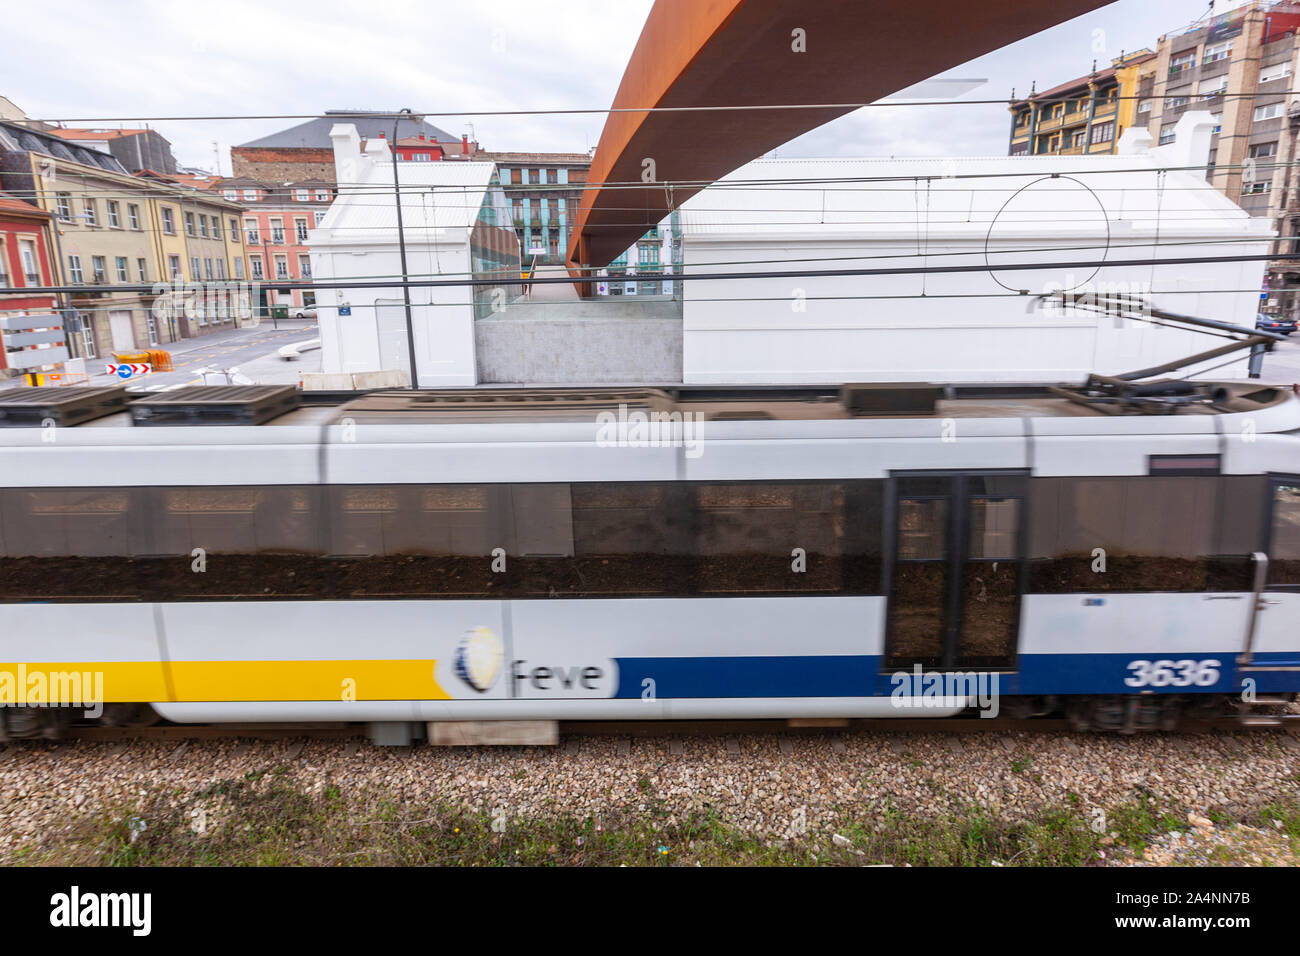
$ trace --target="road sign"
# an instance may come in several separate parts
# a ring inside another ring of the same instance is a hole
[[[338,309],[338,315],[341,317],[346,317],[351,316],[352,312],[350,306],[340,306]]]
[[[148,374],[153,371],[151,364],[135,363],[124,363],[122,364],[106,364],[106,373],[124,380],[137,376]]]

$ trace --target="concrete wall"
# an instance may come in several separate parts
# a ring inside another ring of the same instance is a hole
[[[682,323],[677,303],[670,299],[644,297],[633,301],[562,303],[544,309],[512,306],[503,313],[475,321],[475,336],[479,383],[517,384],[678,383],[682,381]]]

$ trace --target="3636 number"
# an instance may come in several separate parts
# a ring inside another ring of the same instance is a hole
[[[1221,661],[1217,659],[1183,659],[1179,660],[1133,660],[1127,666],[1133,673],[1123,681],[1126,685],[1132,687],[1187,687],[1191,686],[1206,687],[1211,686],[1219,680]]]

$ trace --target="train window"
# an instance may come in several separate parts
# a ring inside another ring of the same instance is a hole
[[[1300,585],[1300,483],[1280,483],[1273,486],[1273,510],[1270,552],[1270,583],[1281,585]]]
[[[469,597],[490,595],[503,583],[499,575],[495,581],[490,566],[492,548],[508,546],[502,510],[508,487],[483,485],[370,485],[330,487],[328,516],[332,524],[328,584],[336,598]]]
[[[687,593],[693,574],[692,548],[688,490],[682,485],[651,483],[584,483],[572,485],[572,521],[576,570],[583,594],[660,594]]]
[[[1239,477],[1044,478],[1033,481],[1030,529],[1030,592],[1047,593],[1244,590],[1249,588],[1249,553],[1259,545],[1259,478]]]
[[[3,550],[0,554],[0,598],[13,600],[38,599],[87,600],[102,596],[123,600],[140,600],[142,578],[137,556],[148,551],[147,533],[132,517],[132,489],[0,489],[0,516],[4,529]]]
[[[845,518],[846,490],[843,482],[792,482],[788,483],[708,483],[695,486],[697,523],[695,589],[700,593],[765,593],[836,592],[844,589],[844,557],[847,551]]]
[[[325,596],[329,591],[316,555],[320,550],[318,491],[312,488],[284,486],[247,486],[243,487],[194,487],[139,490],[145,503],[135,520],[151,528],[153,556],[146,560],[148,592],[154,600],[207,598],[254,599]]]
[[[1018,538],[1020,501],[1016,498],[998,499],[977,498],[970,500],[971,514],[969,553],[970,559],[999,560],[1014,560],[1018,553],[1017,542]]]
[[[930,499],[903,499],[899,501],[898,536],[898,556],[900,560],[946,560],[948,545],[948,498]]]

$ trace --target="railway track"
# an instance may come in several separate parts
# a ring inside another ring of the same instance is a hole
[[[588,736],[649,737],[675,735],[696,736],[724,736],[744,734],[823,734],[829,732],[891,734],[964,734],[1022,732],[1039,733],[1073,733],[1069,720],[1053,718],[1020,719],[1002,718],[942,718],[938,719],[858,719],[842,721],[755,720],[747,721],[561,721],[559,729],[562,736]],[[322,739],[364,738],[367,734],[366,724],[336,723],[296,724],[277,723],[273,724],[233,724],[161,725],[138,727],[73,726],[64,730],[61,739],[100,741],[151,740],[278,739],[308,737]],[[1246,718],[1227,716],[1213,719],[1185,721],[1168,734],[1179,735],[1253,731],[1278,731],[1300,736],[1300,714]]]

